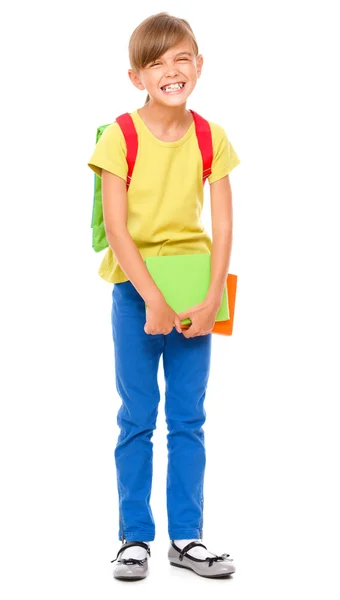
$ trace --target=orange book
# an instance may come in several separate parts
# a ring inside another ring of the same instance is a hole
[[[225,321],[216,321],[214,326],[211,332],[222,335],[232,335],[233,330],[234,318],[236,296],[237,282],[237,275],[232,274],[228,274],[226,282],[227,288],[227,292],[230,318]],[[182,329],[188,329],[191,325],[182,325]]]

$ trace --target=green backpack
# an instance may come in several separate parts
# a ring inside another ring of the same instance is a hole
[[[91,225],[92,231],[92,246],[95,252],[99,252],[109,246],[106,236],[103,214],[102,201],[102,179],[95,172],[94,177],[94,193]],[[212,137],[209,122],[194,111],[189,109],[193,116],[195,124],[195,129],[198,143],[202,157],[203,173],[203,185],[210,174],[213,157]],[[116,120],[121,128],[125,139],[127,150],[126,158],[128,167],[127,181],[126,185],[128,191],[138,151],[138,137],[133,120],[129,113],[125,113],[116,118]],[[96,137],[97,144],[103,132],[110,124],[98,126]]]
[[[104,225],[102,205],[102,193],[101,178],[95,172],[94,177],[94,193],[91,225],[92,231],[92,246],[95,251],[99,252],[108,247]],[[109,124],[98,127],[96,137],[96,143],[98,142],[103,132]]]

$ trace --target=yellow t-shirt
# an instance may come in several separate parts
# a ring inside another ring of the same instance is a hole
[[[183,138],[177,141],[169,142],[162,141],[155,137],[135,109],[131,114],[138,136],[138,151],[130,185],[127,192],[128,204],[128,216],[127,227],[143,259],[150,256],[161,255],[206,253],[211,251],[212,241],[202,225],[200,218],[204,199],[202,179],[202,160],[193,121]],[[126,180],[128,169],[126,159],[126,146],[125,139],[118,123],[114,122],[105,128],[87,165],[101,177],[101,169],[109,171]],[[209,121],[212,133],[213,151],[212,174],[207,178],[210,184],[227,175],[240,161],[222,126]],[[120,267],[112,250],[108,247],[99,268],[98,274],[105,280],[111,283],[128,282],[128,277]]]

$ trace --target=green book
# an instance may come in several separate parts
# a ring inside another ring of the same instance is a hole
[[[204,300],[208,292],[210,284],[211,266],[211,253],[200,253],[195,254],[160,256],[147,257],[144,261],[150,274],[157,286],[164,296],[167,302],[176,313],[180,313],[201,302]],[[227,286],[225,285],[220,308],[216,316],[216,321],[222,321],[230,319],[229,308],[227,293]],[[182,320],[182,324],[190,324],[191,320],[189,318]]]

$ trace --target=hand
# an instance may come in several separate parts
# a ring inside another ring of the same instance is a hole
[[[216,320],[216,316],[220,306],[216,301],[204,300],[203,302],[193,306],[187,310],[178,314],[178,317],[182,320],[190,317],[191,324],[187,330],[182,330],[183,335],[188,338],[210,334],[213,328]]]
[[[179,317],[175,311],[168,305],[164,299],[146,307],[146,322],[143,330],[148,334],[154,335],[159,334],[164,334],[166,335],[172,332],[174,325],[179,333],[182,333],[181,323]]]

